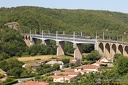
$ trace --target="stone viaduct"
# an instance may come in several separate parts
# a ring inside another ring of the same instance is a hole
[[[28,47],[29,46],[30,46],[34,44],[36,40],[37,39],[38,39],[42,40],[42,44],[48,45],[47,44],[51,41],[49,40],[53,40],[56,41],[57,51],[57,56],[60,55],[64,55],[64,49],[63,51],[64,45],[64,41],[72,42],[73,43],[74,53],[74,58],[76,58],[81,59],[82,57],[82,49],[81,51],[82,45],[83,43],[92,44],[94,44],[95,48],[94,46],[95,50],[99,50],[98,51],[101,55],[103,57],[113,58],[115,53],[123,54],[124,56],[128,56],[128,42],[116,41],[110,40],[96,39],[98,38],[94,39],[90,39],[86,38],[83,36],[78,36],[80,37],[73,35],[72,36],[70,35],[57,34],[44,34],[42,33],[41,35],[33,34],[24,34],[24,40]]]

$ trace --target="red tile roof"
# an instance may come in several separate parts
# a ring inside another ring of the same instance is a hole
[[[73,76],[49,76],[55,79],[63,78],[72,79],[75,77]]]
[[[100,68],[100,66],[92,65],[83,65],[85,66],[81,66],[85,69],[96,69]]]
[[[25,82],[20,84],[21,85],[49,85],[49,83],[36,81],[29,81]]]
[[[87,73],[92,72],[94,71],[88,70],[81,70],[81,72]]]
[[[65,76],[65,78],[69,79],[73,79],[75,77],[73,76]]]
[[[61,78],[63,76],[49,76],[55,79]]]
[[[77,69],[83,69],[83,66],[78,66],[80,67],[74,67]]]
[[[55,74],[58,76],[63,75],[67,75],[65,76],[72,75],[77,75],[75,76],[79,75],[79,72],[56,72]]]
[[[69,72],[74,72],[74,69],[67,69],[64,71]]]

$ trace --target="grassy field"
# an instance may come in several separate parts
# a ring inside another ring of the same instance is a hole
[[[66,55],[62,56],[50,55],[41,55],[35,56],[31,56],[21,57],[17,59],[20,61],[25,62],[29,61],[40,60],[44,61],[48,60],[52,58],[61,58],[61,59],[65,58],[69,58],[71,61],[73,58],[73,54],[69,55],[70,56]],[[90,53],[83,53],[84,56],[88,55]]]
[[[41,55],[39,56],[34,56],[22,57],[18,58],[18,60],[23,62],[32,61],[40,59],[40,60],[44,61],[48,60],[52,58],[63,58],[61,59],[66,58],[68,58],[73,59],[73,57],[69,56],[62,56],[50,55]]]

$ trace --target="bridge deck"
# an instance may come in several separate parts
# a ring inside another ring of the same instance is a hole
[[[99,42],[106,42],[110,43],[108,42],[113,43],[126,44],[128,44],[128,42],[124,42],[120,41],[110,40],[96,39],[90,39],[89,36],[80,36],[74,35],[76,36],[70,35],[56,34],[42,34],[44,35],[38,34],[23,34],[25,35],[32,36],[30,37],[42,40],[49,40],[62,41],[66,41],[74,43],[85,43],[94,44],[98,41]]]

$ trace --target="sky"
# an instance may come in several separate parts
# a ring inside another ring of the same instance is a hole
[[[78,9],[93,10],[103,10],[114,11],[119,12],[128,13],[128,0],[0,0],[0,8],[3,7],[8,7],[6,8],[10,7],[25,6],[35,6],[49,8],[67,9]]]

